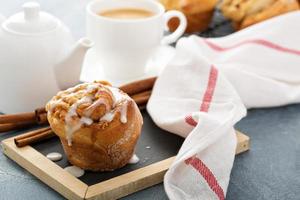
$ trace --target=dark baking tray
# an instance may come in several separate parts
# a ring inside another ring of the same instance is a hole
[[[140,160],[137,164],[129,164],[123,167],[112,172],[97,172],[85,171],[85,173],[82,177],[78,178],[89,186],[112,178],[129,172],[163,160],[176,155],[179,149],[182,144],[184,139],[178,136],[165,131],[157,127],[152,120],[149,115],[146,111],[142,111],[144,122],[141,135],[138,141],[136,148],[136,153]],[[63,159],[55,163],[63,168],[71,165],[67,160],[60,142],[58,138],[56,137],[49,140],[32,145],[32,147],[41,153],[46,156],[49,153],[54,152],[58,152],[63,155]]]

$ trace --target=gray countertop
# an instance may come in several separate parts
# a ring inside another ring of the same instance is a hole
[[[292,105],[284,107],[265,109],[250,110],[247,117],[237,124],[237,128],[251,137],[251,150],[237,157],[234,163],[227,195],[227,200],[243,200],[248,199],[275,200],[279,199],[292,200],[300,200],[300,194],[300,105]],[[63,197],[28,173],[28,172],[0,153],[0,199],[63,199]],[[84,36],[85,30],[85,5],[90,1],[84,0],[40,0],[42,8],[63,20],[70,28],[76,38]],[[168,199],[161,184],[155,186],[128,196],[123,199]],[[26,0],[0,0],[0,12],[4,15],[8,16],[20,10],[22,4]],[[10,137],[19,133],[6,133],[0,135],[0,140]]]

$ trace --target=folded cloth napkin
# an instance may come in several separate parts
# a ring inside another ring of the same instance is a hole
[[[300,22],[300,12],[295,12],[266,21],[225,37],[213,39],[206,39],[195,36],[178,40],[175,57],[171,61],[158,78],[147,106],[147,110],[156,124],[163,129],[186,138],[175,160],[165,175],[164,184],[168,198],[176,200],[193,199],[210,200],[217,199],[221,200],[225,198],[236,147],[236,137],[233,126],[239,120],[246,115],[246,108],[272,106],[277,106],[291,103],[300,102]]]

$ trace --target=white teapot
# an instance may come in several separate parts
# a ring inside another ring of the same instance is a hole
[[[80,39],[77,43],[75,43],[69,29],[56,18],[50,14],[40,11],[40,6],[36,3],[31,2],[23,4],[23,12],[18,13],[1,22],[0,37],[0,95],[1,93],[0,108],[0,112],[10,113],[31,111],[38,107],[45,105],[48,100],[60,90],[74,85],[79,82],[79,78],[83,61],[87,50],[93,45],[89,39],[85,38]]]

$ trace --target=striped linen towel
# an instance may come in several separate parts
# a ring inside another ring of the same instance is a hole
[[[170,199],[179,200],[191,199],[212,200],[216,199],[221,200],[225,199],[231,171],[234,159],[236,143],[236,136],[233,128],[236,122],[246,115],[246,108],[278,106],[300,102],[300,12],[293,12],[266,21],[222,38],[209,39],[193,36],[179,40],[176,47],[176,53],[174,57],[159,77],[154,87],[153,92],[148,104],[147,109],[155,123],[163,129],[186,138],[175,160],[166,174],[164,180],[165,191]]]

